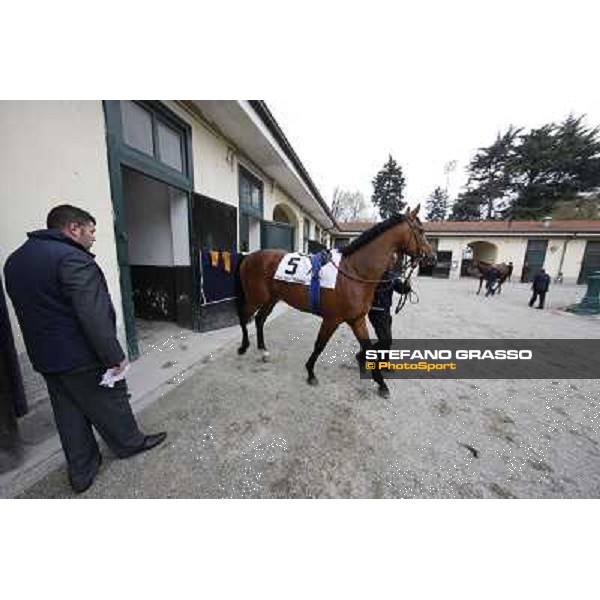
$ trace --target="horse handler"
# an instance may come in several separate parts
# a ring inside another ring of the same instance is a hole
[[[29,239],[9,257],[5,266],[6,287],[14,307],[33,368],[42,374],[46,382],[63,450],[67,460],[70,483],[75,492],[82,493],[92,485],[101,464],[101,454],[92,429],[93,425],[116,456],[122,459],[150,449],[165,441],[167,433],[144,435],[139,429],[130,406],[126,382],[122,377],[111,387],[100,386],[104,372],[111,368],[113,377],[122,375],[127,365],[124,353],[116,337],[115,313],[104,276],[90,251],[95,239],[96,220],[87,212],[71,205],[61,205],[52,209],[47,218],[47,229],[28,233]]]
[[[395,291],[400,294],[406,294],[410,293],[412,289],[409,280],[401,281],[391,269],[387,269],[382,276],[383,281],[379,283],[375,291],[373,303],[368,313],[368,318],[376,333],[377,339],[373,347],[376,350],[390,350],[392,342],[392,317],[390,313],[392,302],[393,292]],[[357,360],[361,361],[361,352],[356,355]]]
[[[528,306],[532,308],[539,296],[539,298],[537,309],[543,309],[546,295],[550,285],[550,278],[543,268],[539,272],[535,277],[532,286],[532,295]]]
[[[493,296],[496,292],[500,283],[501,276],[500,272],[496,267],[492,267],[488,272],[487,276],[486,289],[487,290],[485,296],[487,297],[491,295]]]

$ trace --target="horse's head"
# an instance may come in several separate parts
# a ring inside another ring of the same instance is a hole
[[[420,208],[420,204],[412,211],[407,207],[406,215],[407,233],[400,242],[398,250],[410,256],[414,261],[424,263],[435,263],[435,254],[431,246],[427,240],[423,226],[418,216]]]

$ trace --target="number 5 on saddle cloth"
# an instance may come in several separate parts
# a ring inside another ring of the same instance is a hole
[[[324,250],[317,253],[310,255],[298,253],[289,253],[282,258],[274,275],[274,279],[291,283],[301,284],[307,286],[309,295],[311,312],[320,316],[320,288],[334,289],[336,284],[339,264],[341,259],[341,253],[337,250],[330,251]]]

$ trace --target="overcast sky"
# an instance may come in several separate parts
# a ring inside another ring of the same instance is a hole
[[[372,63],[370,71],[358,63],[354,80],[348,79],[352,72],[346,69],[336,91],[315,89],[312,95],[289,93],[275,94],[265,100],[323,196],[330,203],[334,187],[361,191],[368,200],[372,192],[372,179],[391,154],[402,166],[407,183],[405,195],[411,205],[424,200],[436,186],[446,187],[445,163],[456,159],[456,170],[450,176],[449,192],[453,198],[466,181],[465,168],[477,148],[491,144],[499,131],[504,131],[511,124],[528,128],[563,119],[571,112],[588,115],[588,125],[600,125],[599,21],[595,11],[583,9],[581,3],[550,3],[539,8],[507,2],[493,10],[489,2],[479,9],[474,4],[461,20],[449,6],[444,13],[430,13],[429,28],[415,37],[404,23],[400,39],[410,38],[398,56],[391,57],[388,70],[384,58]],[[422,21],[427,15],[423,13],[407,16]]]

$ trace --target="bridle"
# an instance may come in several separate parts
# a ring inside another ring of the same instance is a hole
[[[410,246],[410,242],[414,239],[416,247],[419,247],[417,235],[415,228],[415,224],[412,219],[407,217],[405,222],[408,224],[410,235],[408,242],[398,251],[402,257],[400,267],[396,270],[392,269],[393,277],[384,279],[367,279],[352,275],[340,266],[334,265],[340,273],[349,279],[362,283],[391,283],[397,279],[402,279],[404,277],[403,283],[408,282],[415,270],[427,257],[424,251],[420,250],[418,256],[410,257],[410,261],[405,261],[404,257],[408,255],[407,250]]]

